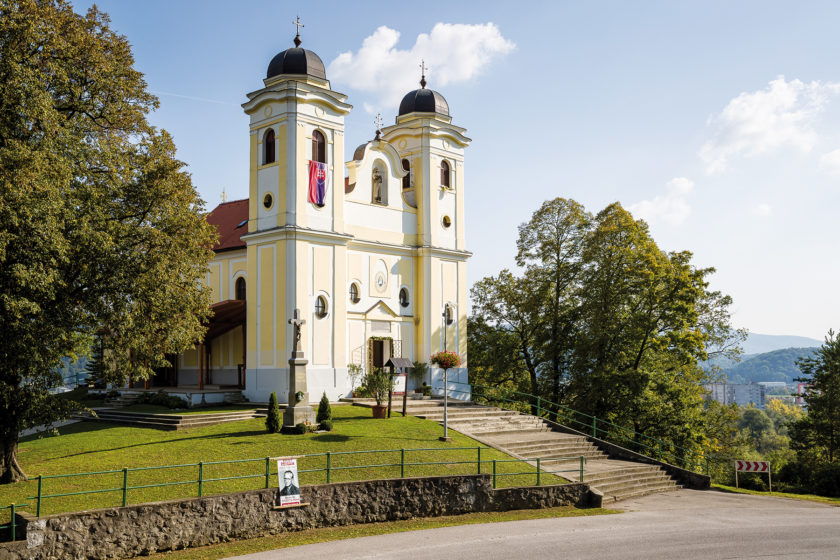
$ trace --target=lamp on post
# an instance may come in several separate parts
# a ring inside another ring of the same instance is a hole
[[[444,435],[439,439],[446,442],[452,440],[448,435],[448,369],[457,365],[450,365],[446,359],[448,354],[447,347],[447,327],[453,323],[451,306],[446,302],[442,316],[442,325],[444,337],[443,343],[443,360],[437,362],[439,366],[443,367],[444,373],[444,385],[443,389],[444,395]]]

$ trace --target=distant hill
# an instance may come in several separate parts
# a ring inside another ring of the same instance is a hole
[[[803,377],[795,362],[798,358],[811,357],[818,347],[807,347],[805,348],[786,348],[743,357],[742,362],[723,369],[723,373],[729,378],[731,383],[772,382],[781,382],[792,383],[794,378]]]
[[[748,355],[755,354],[760,354],[777,350],[793,348],[806,348],[822,346],[824,341],[806,337],[785,335],[769,335],[750,333],[747,339],[743,344],[744,354]]]

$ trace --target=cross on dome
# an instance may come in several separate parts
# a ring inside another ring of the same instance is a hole
[[[296,27],[296,35],[294,41],[296,47],[299,47],[302,42],[300,38],[299,32],[301,27],[305,27],[300,21],[299,15],[297,14],[296,19],[293,23]]]
[[[374,122],[376,129],[375,140],[379,140],[381,132],[382,123],[383,123],[381,115],[381,113],[377,113],[375,120],[374,118]]]
[[[426,84],[425,76],[425,72],[428,68],[426,67],[423,59],[421,59],[421,64],[419,65],[421,69],[421,79],[420,84],[422,88],[425,88]]]

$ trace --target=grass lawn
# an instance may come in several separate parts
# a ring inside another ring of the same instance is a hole
[[[155,414],[178,415],[190,415],[231,412],[238,412],[258,409],[259,407],[254,406],[242,405],[225,405],[188,409],[171,409],[164,406],[149,404],[137,404],[117,409],[124,412]]]
[[[828,497],[810,494],[801,494],[782,492],[772,492],[772,493],[716,484],[712,484],[712,487],[725,492],[766,496],[786,498],[817,502],[835,506],[840,506],[840,498]]]
[[[462,525],[560,517],[572,517],[619,513],[619,511],[606,509],[578,509],[569,506],[536,510],[517,510],[505,512],[479,513],[397,521],[315,529],[247,540],[236,541],[209,546],[149,555],[149,560],[210,560],[308,544],[353,538],[410,531]]]
[[[400,477],[400,449],[429,448],[425,451],[405,451],[405,476],[418,476],[478,473],[476,441],[454,432],[451,443],[438,442],[443,427],[434,422],[398,415],[389,419],[372,419],[370,409],[352,406],[334,406],[334,430],[328,433],[297,435],[267,434],[264,427],[264,419],[253,419],[179,431],[165,431],[125,426],[103,422],[82,422],[59,428],[60,436],[23,438],[19,448],[19,460],[25,472],[31,477],[30,481],[0,487],[0,505],[30,503],[29,511],[35,512],[35,501],[24,499],[37,495],[37,475],[55,475],[167,465],[185,465],[162,469],[129,471],[128,486],[168,483],[166,487],[128,490],[128,504],[197,496],[198,462],[254,459],[246,463],[203,465],[204,495],[265,487],[266,457],[317,454],[298,460],[302,484],[326,483],[326,472],[305,472],[326,467],[326,452],[331,452],[331,482],[394,477]],[[109,489],[104,493],[46,498],[42,502],[42,515],[121,505],[123,472],[43,480],[43,495]],[[525,472],[530,474],[498,476],[498,486],[534,485],[536,481],[535,468],[519,461],[497,463],[497,474]],[[511,460],[509,456],[492,449],[482,449],[481,473],[492,472],[492,460]],[[543,472],[542,484],[562,483],[563,479]],[[270,485],[277,487],[276,462],[270,461]],[[210,482],[206,479],[246,475],[243,479]],[[346,451],[391,450],[385,452],[351,455]],[[411,465],[420,462],[437,462],[433,465]],[[4,512],[0,511],[0,524],[4,523]],[[451,448],[472,447],[466,451]],[[574,469],[577,463],[569,463],[569,469]]]

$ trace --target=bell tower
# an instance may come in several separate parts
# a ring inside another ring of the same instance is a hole
[[[441,94],[426,87],[425,65],[421,63],[421,87],[406,94],[400,104],[396,124],[383,129],[383,138],[398,150],[404,169],[410,171],[405,190],[411,190],[417,205],[417,234],[416,285],[423,288],[418,300],[417,333],[420,355],[428,356],[446,347],[459,353],[466,362],[466,262],[471,254],[466,249],[464,230],[464,151],[471,141],[465,134],[466,129],[452,124],[448,103]],[[468,383],[466,364],[450,378],[450,389],[457,390],[459,385]],[[436,375],[433,370],[433,387]]]
[[[351,109],[346,96],[331,89],[322,60],[314,52],[301,48],[300,26],[297,20],[298,31],[293,46],[277,54],[269,63],[262,88],[247,95],[248,101],[241,106],[250,118],[249,197],[248,233],[242,236],[247,245],[248,276],[246,397],[275,391],[282,402],[290,386],[288,360],[294,344],[292,330],[286,325],[294,310],[300,310],[302,349],[309,363],[307,377],[335,378],[336,355],[344,353],[344,307],[344,298],[335,298],[337,284],[343,288],[347,237],[344,233],[344,119]],[[317,179],[313,189],[311,174]]]

